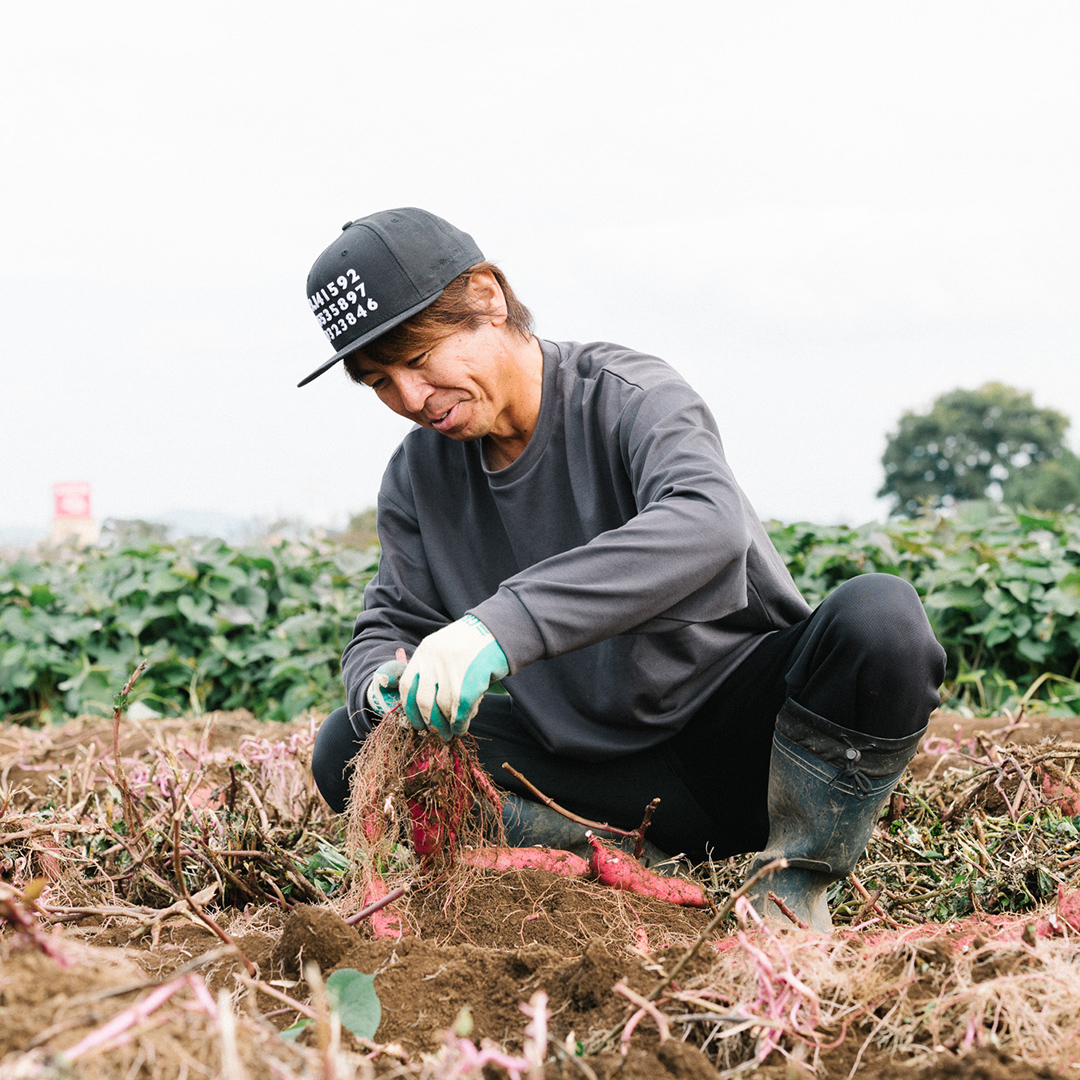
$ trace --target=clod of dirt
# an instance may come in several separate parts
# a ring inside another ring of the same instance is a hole
[[[593,939],[588,945],[577,969],[569,978],[567,985],[571,1001],[580,1009],[586,1010],[595,1008],[610,997],[613,986],[620,980],[620,967],[601,939]]]
[[[931,1063],[908,1072],[912,1080],[1047,1080],[1056,1075],[1051,1069],[1036,1068],[1010,1058],[992,1049],[985,1048],[966,1055],[956,1056],[943,1054]]]
[[[327,908],[299,905],[290,912],[271,957],[274,970],[294,978],[302,975],[304,964],[315,962],[323,974],[333,970],[357,943],[360,935],[339,916]]]
[[[670,1074],[683,1080],[716,1080],[717,1072],[708,1061],[695,1047],[681,1041],[669,1040],[660,1045],[657,1051],[657,1057]]]
[[[673,1039],[661,1044],[656,1052],[635,1048],[625,1058],[617,1053],[606,1053],[588,1058],[587,1063],[598,1080],[670,1080],[673,1076],[681,1080],[717,1080],[718,1073],[701,1053],[691,1045]],[[546,1075],[552,1080],[580,1080],[585,1074],[578,1063],[562,1061],[557,1067],[550,1066]]]

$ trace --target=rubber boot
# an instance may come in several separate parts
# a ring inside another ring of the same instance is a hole
[[[588,829],[542,804],[504,791],[502,820],[507,844],[513,847],[543,846],[568,851],[588,859],[591,850],[586,834]],[[640,862],[647,867],[664,872],[660,864],[672,861],[653,844],[646,839]],[[633,850],[634,840],[599,832],[598,835],[629,852]]]
[[[770,921],[790,926],[790,920],[767,896],[773,891],[798,920],[815,930],[826,932],[833,928],[825,894],[830,883],[848,876],[867,847],[882,808],[910,761],[926,728],[900,739],[875,738],[834,724],[789,699],[779,712],[773,742],[768,786],[769,845],[752,862],[750,874],[780,856],[788,859],[788,868],[771,872],[748,895],[755,909]]]

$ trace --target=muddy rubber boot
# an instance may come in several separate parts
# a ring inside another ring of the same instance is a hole
[[[542,804],[510,793],[502,793],[503,803],[502,819],[507,845],[514,847],[543,846],[572,852],[587,859],[591,850],[586,834],[586,828]],[[659,865],[672,861],[652,843],[646,839],[640,862],[647,867],[664,873],[665,868]],[[629,852],[633,850],[633,841],[601,832],[597,834]]]
[[[774,871],[755,886],[748,897],[756,910],[771,921],[790,926],[790,921],[767,896],[771,890],[799,920],[815,930],[826,932],[833,928],[825,896],[829,884],[850,874],[867,846],[883,806],[902,775],[926,729],[900,739],[878,739],[834,724],[788,699],[778,715],[771,756],[768,793],[770,831],[768,845],[752,862],[750,874],[781,855],[789,861],[788,869]]]

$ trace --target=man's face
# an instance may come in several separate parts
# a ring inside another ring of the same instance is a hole
[[[415,357],[384,366],[365,359],[362,365],[362,382],[375,390],[381,401],[395,412],[417,423],[459,441],[476,440],[490,434],[500,435],[518,405],[505,354],[506,334],[502,327],[484,323],[476,331],[457,331]]]

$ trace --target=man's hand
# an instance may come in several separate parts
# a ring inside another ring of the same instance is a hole
[[[400,678],[399,689],[409,721],[417,731],[432,726],[445,742],[465,732],[491,682],[505,677],[509,672],[508,663],[501,647],[482,622],[470,614],[422,639]]]
[[[386,716],[390,711],[401,703],[399,689],[400,678],[406,667],[406,653],[403,649],[398,648],[395,660],[386,662],[376,669],[366,691],[366,701],[370,710],[381,718]]]

